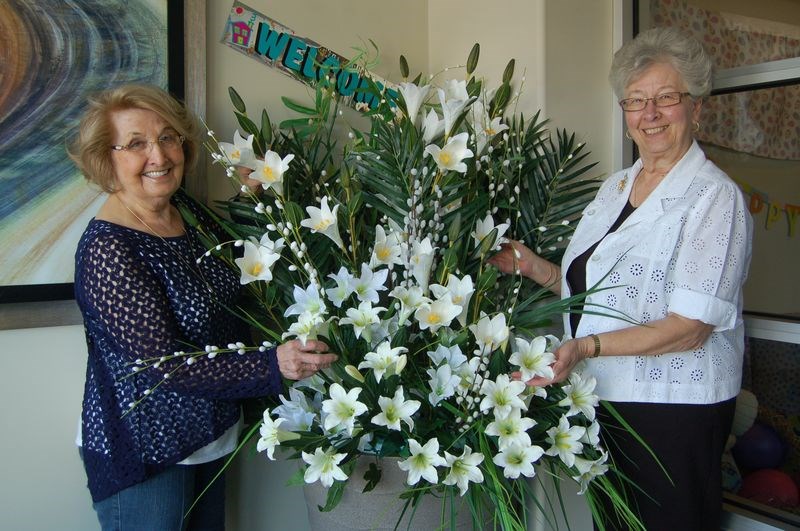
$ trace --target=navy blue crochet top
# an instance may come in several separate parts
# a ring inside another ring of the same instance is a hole
[[[237,274],[215,257],[205,257],[198,265],[196,261],[205,251],[191,226],[183,236],[165,239],[106,221],[91,219],[76,250],[75,295],[84,319],[88,356],[82,415],[83,458],[92,500],[98,501],[149,478],[218,438],[240,419],[240,398],[278,394],[282,385],[274,350],[241,354],[221,354],[212,359],[204,356],[163,378],[178,365],[178,361],[132,374],[135,360],[203,349],[207,344],[224,348],[231,342],[251,340],[247,326],[224,309],[235,306],[240,287]],[[131,404],[160,382],[159,386],[124,417]]]

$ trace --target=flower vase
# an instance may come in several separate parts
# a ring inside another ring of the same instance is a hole
[[[407,473],[399,469],[397,464],[400,459],[392,457],[376,458],[372,456],[363,456],[358,458],[357,464],[346,485],[340,502],[332,511],[322,512],[317,508],[325,505],[328,490],[318,482],[304,485],[304,491],[311,531],[393,530],[398,529],[412,529],[427,530],[442,529],[473,530],[471,512],[466,498],[458,496],[448,497],[445,502],[442,496],[423,495],[416,507],[410,507],[402,514],[406,501],[399,496],[409,488],[406,484]],[[382,472],[380,480],[372,491],[362,492],[366,483],[364,476],[371,463],[376,463]],[[456,504],[456,522],[451,526],[451,502]]]

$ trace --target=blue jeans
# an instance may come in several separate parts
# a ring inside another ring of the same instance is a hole
[[[225,492],[224,475],[220,476],[197,502],[187,515],[188,510],[224,464],[225,458],[198,465],[175,465],[145,481],[127,488],[99,502],[93,504],[103,531],[223,531],[225,526]]]

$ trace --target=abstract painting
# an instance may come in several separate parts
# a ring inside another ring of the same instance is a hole
[[[104,199],[103,194],[85,181],[68,157],[66,149],[74,136],[88,96],[98,91],[127,83],[148,83],[168,88],[169,25],[167,0],[76,0],[61,2],[46,0],[3,0],[0,4],[0,303],[70,298],[75,248],[83,230]]]

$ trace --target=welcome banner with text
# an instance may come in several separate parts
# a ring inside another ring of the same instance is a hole
[[[386,92],[389,100],[394,101],[397,95],[394,85],[364,70],[351,65],[348,59],[322,46],[310,39],[296,35],[293,30],[235,0],[232,6],[221,41],[230,47],[266,65],[277,69],[287,75],[313,86],[326,75],[333,83],[337,92],[351,106],[374,108],[380,101],[380,96],[365,89],[373,82],[381,92]]]

